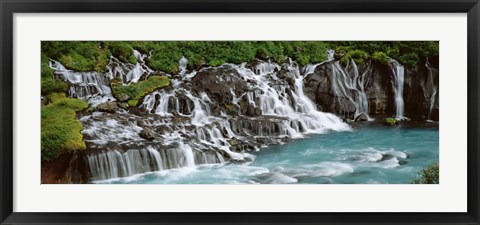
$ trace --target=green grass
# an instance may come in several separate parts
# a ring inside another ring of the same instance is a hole
[[[379,62],[379,63],[384,65],[388,65],[390,62],[388,55],[383,52],[375,52],[371,55],[371,59],[374,61]]]
[[[158,89],[166,87],[170,85],[170,79],[165,76],[150,76],[147,80],[139,81],[138,83],[134,83],[127,86],[122,84],[122,83],[114,80],[112,83],[113,93],[116,97],[117,96],[124,94],[129,96],[128,104],[131,106],[136,106],[141,98],[150,93]]]
[[[429,165],[417,174],[417,177],[411,182],[414,184],[439,184],[439,166],[437,163],[433,163]]]
[[[42,160],[50,160],[55,158],[65,152],[86,149],[85,143],[83,140],[83,136],[80,132],[83,128],[82,124],[76,119],[76,112],[87,108],[88,104],[82,100],[67,98],[64,93],[54,93],[47,96],[53,102],[41,108],[41,156]]]

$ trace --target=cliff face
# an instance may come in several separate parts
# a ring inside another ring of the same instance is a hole
[[[316,103],[317,106],[321,111],[330,112],[346,119],[354,119],[363,113],[373,116],[377,115],[396,116],[399,100],[395,93],[399,91],[397,85],[399,81],[396,77],[397,70],[393,64],[385,65],[378,63],[368,61],[357,65],[352,61],[348,65],[344,66],[337,61],[330,61],[316,67],[315,71],[307,76],[304,80],[305,90],[305,94]],[[403,95],[401,95],[403,103],[404,117],[410,118],[416,120],[438,120],[439,102],[438,88],[439,84],[438,73],[438,58],[434,58],[427,61],[423,61],[414,68],[410,69],[403,68]],[[362,109],[362,104],[365,105],[362,98],[366,98],[368,104],[368,109]]]

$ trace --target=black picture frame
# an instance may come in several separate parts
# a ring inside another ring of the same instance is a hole
[[[0,77],[1,93],[0,104],[1,126],[0,144],[1,148],[0,185],[0,199],[1,205],[0,218],[1,224],[146,224],[479,224],[480,209],[479,204],[479,166],[480,158],[478,153],[479,141],[479,104],[480,98],[478,89],[480,85],[479,72],[479,23],[480,5],[478,0],[338,0],[231,0],[227,1],[215,0],[119,0],[115,1],[107,0],[68,1],[64,0],[0,0],[1,14],[1,58],[0,63],[1,73]],[[14,190],[13,185],[13,119],[14,115],[13,108],[13,14],[18,13],[84,13],[82,12],[95,13],[241,13],[386,13],[468,13],[468,156],[468,212],[464,213],[212,213],[52,213],[24,213],[12,211]]]

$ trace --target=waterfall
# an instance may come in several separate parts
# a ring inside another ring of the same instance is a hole
[[[392,70],[393,79],[392,82],[395,100],[396,112],[396,118],[397,120],[401,120],[405,119],[404,114],[404,103],[403,96],[404,80],[404,76],[405,70],[403,65],[402,65],[397,61],[393,59],[390,59],[390,66]]]
[[[137,115],[119,111],[115,114],[97,113],[80,118],[85,128],[82,132],[88,144],[101,151],[89,154],[88,161],[93,180],[130,176],[141,173],[207,164],[223,163],[231,161],[238,162],[249,162],[255,157],[247,152],[273,144],[286,143],[289,139],[302,138],[305,134],[335,131],[347,131],[351,128],[335,115],[317,110],[315,105],[304,93],[304,78],[318,66],[331,60],[302,69],[290,60],[281,66],[270,61],[259,61],[255,64],[227,64],[214,68],[206,68],[186,74],[187,59],[183,57],[179,62],[179,72],[185,76],[172,77],[172,88],[157,90],[145,96],[138,108],[147,114]],[[149,141],[142,139],[138,133],[147,128],[154,132],[154,139]],[[136,54],[140,65],[144,59],[138,52]],[[135,81],[125,76],[125,85]],[[121,77],[112,73],[112,77]]]
[[[332,73],[328,75],[330,76],[331,88],[333,92],[337,98],[338,104],[340,105],[341,111],[345,112],[349,112],[349,105],[353,105],[355,107],[355,111],[353,117],[355,119],[359,116],[363,114],[367,117],[368,120],[371,120],[368,113],[368,100],[365,92],[365,88],[367,84],[367,73],[370,71],[371,65],[367,64],[364,72],[361,74],[357,65],[353,59],[350,60],[344,70],[339,61],[332,62]]]
[[[92,71],[88,72],[78,72],[67,69],[59,62],[54,60],[50,60],[50,66],[54,71],[54,78],[63,80],[69,84],[68,95],[69,97],[87,100],[91,106],[95,106],[101,103],[114,99],[111,92],[110,83],[113,79],[119,79],[124,85],[128,85],[132,83],[136,83],[144,76],[145,78],[154,71],[146,65],[145,60],[148,56],[135,50],[133,53],[137,59],[137,63],[135,65],[128,63],[122,62],[118,59],[114,57],[111,57],[105,73],[96,72]]]
[[[424,95],[425,98],[429,105],[427,116],[427,120],[429,121],[431,120],[431,116],[435,103],[436,96],[438,92],[438,86],[436,83],[436,79],[438,79],[438,70],[430,65],[430,64],[427,57],[427,61],[425,65],[428,71],[428,76],[426,82],[422,82],[421,85]]]
[[[179,61],[179,72],[180,74],[184,74],[186,71],[188,60],[184,57],[182,57]]]

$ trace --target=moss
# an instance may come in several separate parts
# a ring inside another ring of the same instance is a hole
[[[41,81],[41,91],[42,95],[49,95],[49,94],[57,92],[62,93],[66,93],[68,88],[68,85],[64,82],[63,81],[51,78],[42,78]]]
[[[41,112],[41,156],[42,160],[50,160],[55,158],[65,152],[86,149],[85,143],[83,140],[83,136],[80,132],[83,128],[82,124],[76,119],[76,112],[87,108],[88,104],[82,100],[67,98],[64,93],[54,93],[47,96],[51,99],[52,103],[42,107]]]
[[[391,126],[397,125],[398,123],[398,121],[394,118],[388,117],[390,118],[386,118],[385,121],[385,123]]]
[[[439,167],[438,163],[432,163],[418,173],[416,177],[413,179],[412,183],[415,184],[439,184]]]
[[[209,66],[216,67],[221,65],[225,63],[225,61],[217,59],[215,59],[213,60],[208,63]]]
[[[77,71],[95,71],[104,72],[108,63],[111,54],[109,50],[102,47],[100,42],[86,41],[42,41],[41,46],[42,50],[42,54],[50,58],[55,59],[61,62],[66,68]]]
[[[151,76],[146,80],[142,81],[128,85],[128,86],[124,85],[119,82],[114,80],[112,83],[113,93],[115,96],[124,95],[122,94],[128,95],[131,99],[127,102],[131,106],[136,106],[141,98],[150,93],[158,89],[166,87],[170,85],[170,81],[168,77],[164,76]]]
[[[134,50],[131,42],[113,41],[107,41],[109,42],[105,42],[105,48],[110,50],[109,51],[113,54],[112,55],[117,58],[121,61],[126,62],[133,64],[137,64],[137,59],[134,54],[133,52]]]

